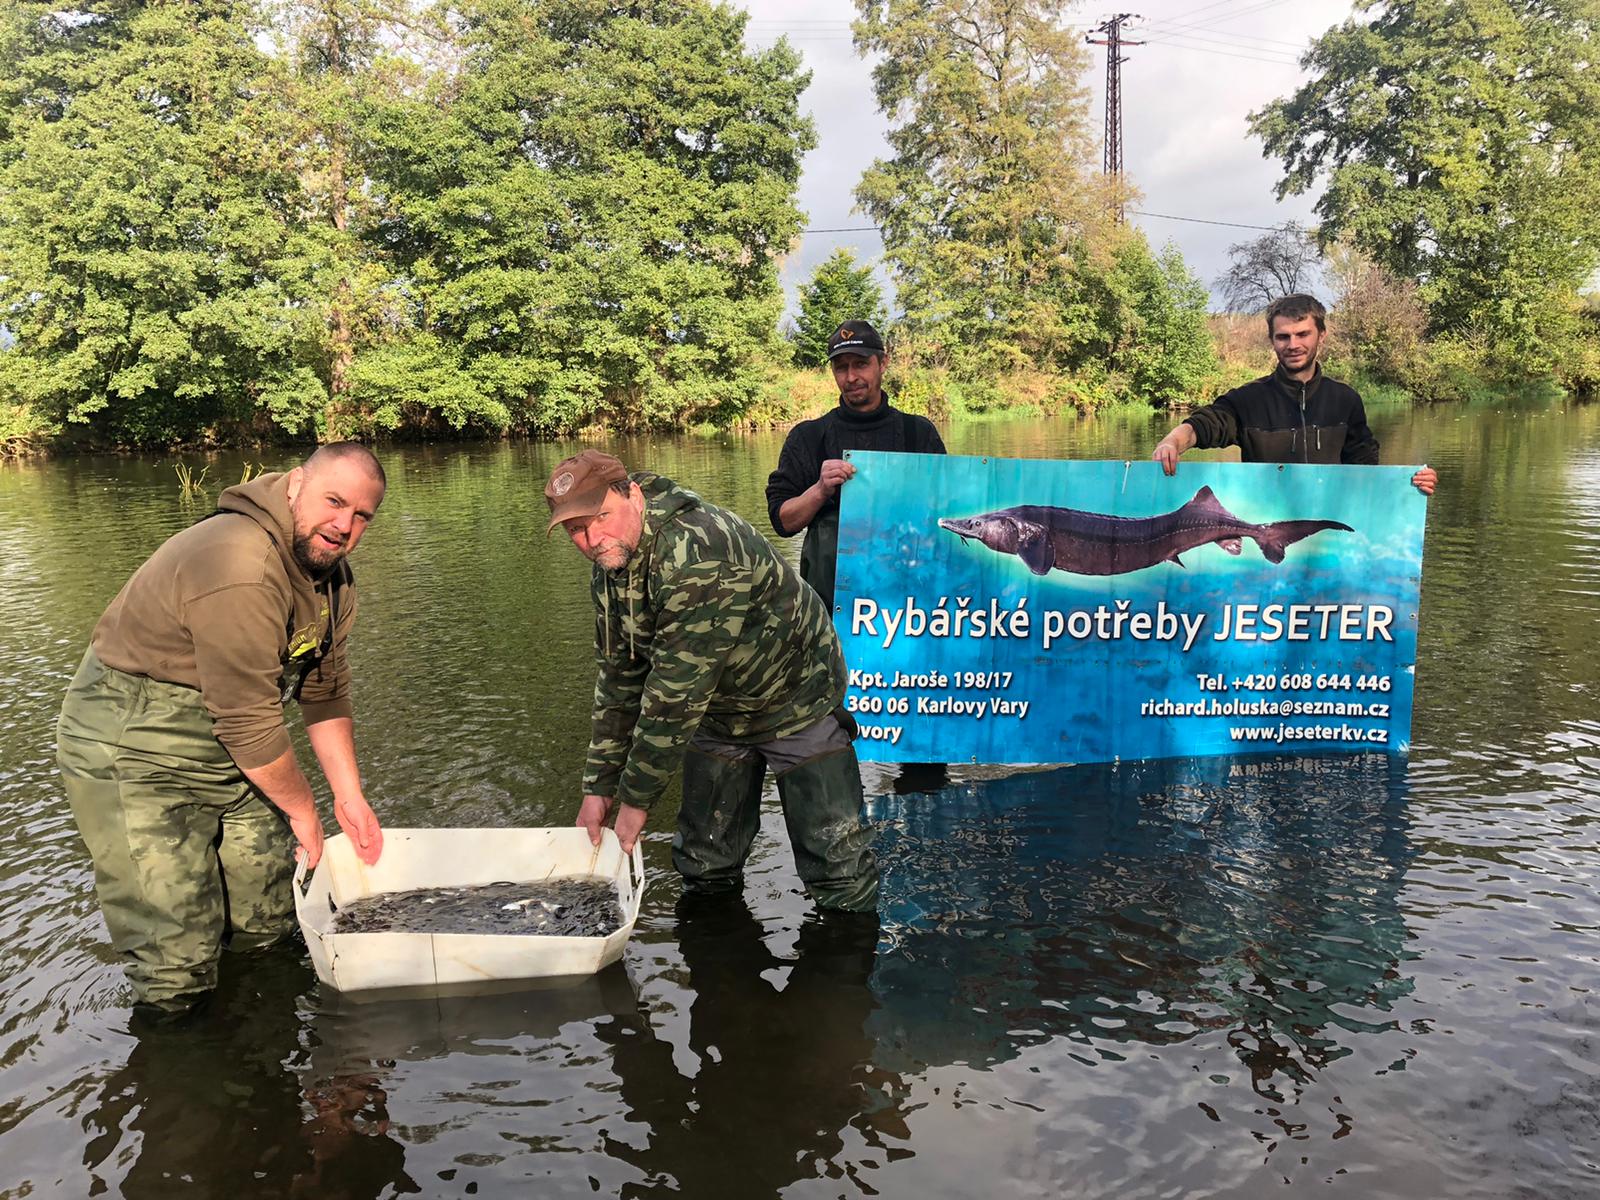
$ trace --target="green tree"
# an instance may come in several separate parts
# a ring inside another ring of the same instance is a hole
[[[706,0],[641,0],[622,8],[605,0],[463,0],[448,5],[444,18],[457,32],[456,65],[423,95],[389,112],[378,134],[377,182],[388,214],[382,234],[401,268],[395,290],[417,337],[356,365],[353,395],[395,421],[416,405],[438,406],[450,420],[537,431],[572,430],[593,422],[632,428],[731,419],[760,392],[763,365],[786,356],[776,328],[783,300],[775,263],[801,228],[794,197],[802,155],[815,139],[797,101],[809,78],[786,42],[758,52],[743,47],[744,13]]]
[[[0,312],[16,343],[0,356],[0,405],[22,406],[53,425],[87,425],[99,437],[143,444],[222,432],[266,417],[283,429],[304,430],[326,397],[314,368],[319,340],[308,262],[315,254],[300,233],[294,209],[298,183],[275,149],[286,138],[285,115],[276,99],[271,65],[252,41],[248,5],[228,0],[84,3],[71,12],[37,0],[16,0],[0,17],[4,83],[0,99]]]
[[[881,329],[885,323],[882,294],[870,266],[856,266],[852,252],[841,247],[818,266],[809,282],[800,288],[793,340],[795,362],[801,366],[816,367],[827,362],[827,340],[842,321],[863,318]]]
[[[1595,70],[1597,11],[1593,0],[1357,0],[1357,15],[1315,40],[1306,60],[1315,77],[1291,96],[1252,116],[1252,129],[1286,168],[1279,195],[1308,191],[1325,174],[1328,183],[1317,205],[1324,245],[1345,236],[1394,276],[1418,282],[1433,332],[1471,337],[1489,345],[1501,362],[1538,372],[1551,367],[1577,323],[1576,293],[1600,259],[1600,75]]]
[[[1094,171],[1085,92],[1078,81],[1088,60],[1080,36],[1060,26],[1065,4],[1055,0],[858,0],[857,50],[880,56],[872,74],[879,108],[891,119],[892,159],[874,162],[855,191],[859,201],[881,228],[907,326],[920,338],[938,340],[990,368],[1018,367],[1055,356],[1071,335],[1052,296],[1060,291],[1062,275],[1083,247],[1106,239],[1119,195]]]
[[[1202,400],[1204,390],[1221,369],[1207,321],[1208,289],[1188,269],[1177,246],[1169,242],[1158,256],[1152,256],[1141,236],[1135,246],[1124,252],[1125,269],[1131,277],[1132,307],[1134,317],[1116,366],[1127,375],[1130,395],[1161,408]]]
[[[404,331],[391,301],[394,273],[381,232],[385,213],[371,184],[371,131],[388,105],[421,86],[427,55],[445,40],[445,31],[426,16],[419,17],[411,0],[263,0],[277,44],[285,104],[296,120],[284,148],[300,184],[300,214],[307,235],[318,248],[316,280],[323,334],[319,368],[330,398],[319,421],[324,438],[345,437],[372,422],[351,397],[357,356],[371,347],[389,344]]]
[[[1175,245],[1168,244],[1157,257],[1139,230],[1124,228],[1105,244],[1076,253],[1072,269],[1062,277],[1055,296],[1066,335],[1050,365],[1077,378],[1091,394],[1100,390],[1106,399],[1131,398],[1165,408],[1199,398],[1221,369],[1207,323],[1208,290],[1188,269]]]

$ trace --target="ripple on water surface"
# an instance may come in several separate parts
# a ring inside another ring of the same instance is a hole
[[[1186,761],[1015,772],[958,768],[939,791],[898,796],[895,771],[866,771],[885,874],[881,923],[816,919],[798,890],[771,787],[742,903],[681,905],[670,865],[671,793],[654,819],[645,854],[652,883],[624,964],[576,985],[521,994],[353,1004],[321,993],[298,950],[228,960],[213,1004],[182,1027],[136,1026],[91,894],[89,869],[57,786],[50,733],[57,702],[99,610],[159,539],[199,514],[177,503],[167,461],[86,459],[0,470],[0,807],[12,836],[0,848],[0,927],[8,957],[0,985],[0,1195],[171,1195],[187,1178],[205,1195],[843,1196],[1263,1196],[1295,1191],[1366,1197],[1589,1197],[1600,1160],[1600,1007],[1595,1003],[1600,641],[1600,409],[1539,412],[1428,409],[1373,411],[1387,461],[1434,462],[1443,482],[1430,508],[1413,757]],[[381,814],[393,825],[545,825],[571,822],[593,683],[585,565],[560,538],[543,539],[537,482],[571,445],[390,450],[390,496],[355,560],[364,611],[353,653],[364,777]],[[764,523],[763,486],[777,436],[623,442],[621,451]],[[1143,458],[1165,420],[1122,417],[951,430],[953,448],[986,453]]]

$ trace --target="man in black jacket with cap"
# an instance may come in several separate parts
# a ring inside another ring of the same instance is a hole
[[[1212,404],[1194,411],[1163,438],[1152,454],[1169,476],[1175,474],[1178,457],[1190,448],[1213,449],[1237,444],[1244,462],[1346,464],[1378,464],[1378,442],[1368,426],[1361,397],[1351,386],[1325,377],[1316,359],[1325,335],[1325,308],[1310,294],[1295,294],[1279,298],[1267,310],[1268,329],[1279,367],[1271,374],[1224,394]],[[1423,466],[1411,481],[1425,495],[1432,495],[1436,485],[1436,471]]]
[[[767,485],[768,512],[774,529],[784,538],[806,530],[801,559],[801,575],[832,609],[841,488],[854,475],[854,467],[842,457],[847,449],[942,454],[946,451],[936,428],[925,418],[894,409],[882,385],[886,356],[882,336],[866,321],[846,321],[837,328],[828,340],[829,363],[840,393],[840,404],[824,416],[800,423],[790,431]]]

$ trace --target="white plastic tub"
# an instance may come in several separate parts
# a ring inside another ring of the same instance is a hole
[[[619,959],[636,922],[644,888],[642,859],[637,843],[630,860],[612,831],[606,830],[597,849],[581,827],[557,828],[385,829],[381,858],[370,867],[360,861],[350,840],[342,833],[326,840],[321,860],[307,882],[303,866],[296,871],[294,891],[299,922],[320,981],[342,992],[446,986],[593,974]],[[614,881],[625,922],[607,938],[522,935],[330,932],[336,909],[371,894],[421,888],[466,886],[505,881],[531,881],[572,876],[596,876]]]

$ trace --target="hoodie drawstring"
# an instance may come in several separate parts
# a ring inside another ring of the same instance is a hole
[[[628,596],[627,628],[629,655],[636,658],[636,643],[637,617],[634,605],[633,575],[635,563],[631,560],[626,569],[625,584]],[[604,630],[604,650],[607,657],[611,655],[611,623],[610,604],[613,582],[611,572],[605,572],[602,582],[602,610]]]

